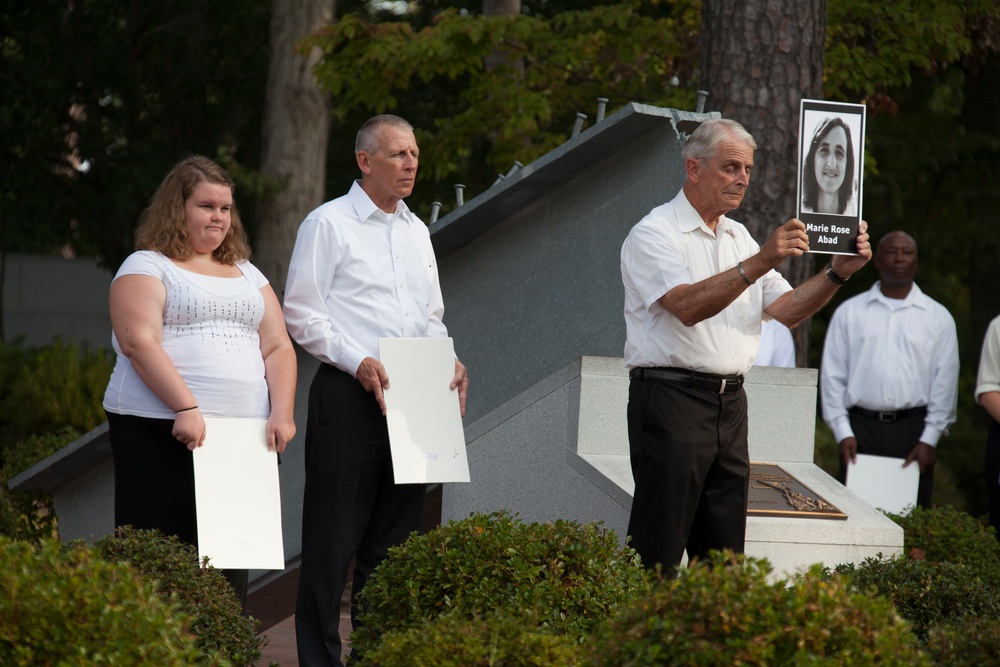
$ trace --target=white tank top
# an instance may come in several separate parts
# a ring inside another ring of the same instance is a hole
[[[201,275],[178,267],[160,252],[138,251],[129,256],[114,278],[126,275],[149,275],[162,281],[166,289],[166,301],[163,317],[162,347],[194,395],[203,414],[207,416],[267,418],[270,410],[259,338],[257,331],[264,314],[264,301],[260,289],[269,282],[258,269],[246,261],[237,264],[243,276],[230,278]],[[102,402],[107,412],[144,417],[173,419],[175,414],[136,374],[113,333],[112,341],[118,359]]]

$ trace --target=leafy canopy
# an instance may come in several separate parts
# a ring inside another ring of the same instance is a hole
[[[650,16],[628,3],[558,13],[550,19],[532,15],[486,17],[465,15],[453,8],[440,13],[432,24],[417,28],[404,21],[373,23],[358,15],[348,15],[303,42],[303,49],[319,46],[325,55],[315,70],[318,80],[333,95],[336,124],[355,128],[368,114],[398,112],[414,124],[421,145],[434,147],[423,152],[421,172],[436,184],[462,181],[473,194],[482,190],[516,161],[527,164],[567,140],[579,111],[593,118],[600,97],[610,98],[609,113],[625,102],[635,101],[682,108],[692,108],[696,95],[690,83],[699,16],[696,3],[686,0],[674,4],[671,16]],[[433,188],[434,197],[447,202],[447,186]],[[432,195],[423,187],[418,187],[414,199]]]
[[[947,0],[904,0],[888,3],[877,0],[831,0],[828,4],[828,36],[825,57],[824,93],[828,99],[850,101],[884,97],[889,89],[909,86],[918,72],[934,74],[972,55],[991,32],[995,44],[1000,16],[1000,6],[993,0],[973,0],[957,3]]]

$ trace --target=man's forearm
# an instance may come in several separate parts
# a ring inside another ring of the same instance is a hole
[[[837,291],[838,285],[828,278],[824,270],[792,290],[787,292],[777,299],[766,309],[767,313],[787,326],[793,328],[823,307]]]
[[[715,316],[736,300],[746,289],[749,285],[739,272],[738,268],[734,267],[696,283],[677,286],[658,299],[658,303],[666,310],[678,318],[686,326],[690,326]]]

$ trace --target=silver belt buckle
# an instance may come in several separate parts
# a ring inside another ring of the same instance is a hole
[[[724,377],[721,381],[719,392],[720,395],[725,393],[725,390],[727,385],[727,381]]]
[[[891,411],[880,411],[878,414],[879,421],[887,423],[894,422],[895,420],[895,412]]]

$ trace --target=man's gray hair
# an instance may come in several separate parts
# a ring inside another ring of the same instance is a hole
[[[373,117],[366,121],[359,130],[356,138],[355,153],[362,152],[373,154],[377,151],[382,128],[390,126],[413,131],[412,125],[404,119],[398,116],[390,114],[382,114]]]
[[[757,149],[756,142],[750,133],[739,123],[730,119],[711,119],[702,123],[689,137],[682,151],[683,159],[707,159],[715,156],[720,144],[729,139],[735,139],[747,143],[753,150]]]

